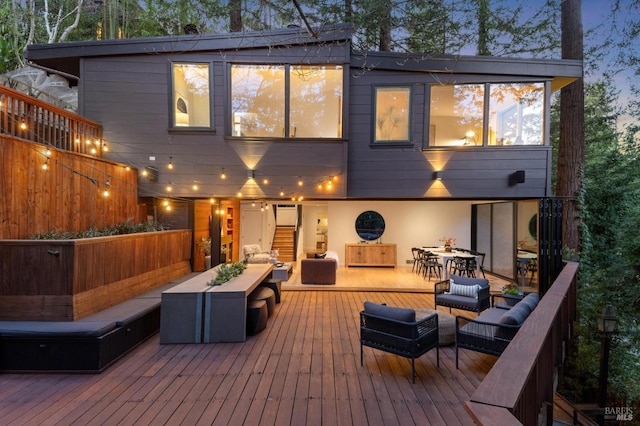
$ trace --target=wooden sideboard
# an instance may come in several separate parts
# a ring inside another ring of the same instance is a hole
[[[345,244],[345,248],[346,266],[365,266],[388,267],[396,267],[397,259],[397,253],[396,244],[383,244],[371,243],[369,244]]]

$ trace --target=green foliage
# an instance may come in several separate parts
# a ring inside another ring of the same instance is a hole
[[[577,338],[575,353],[571,354],[560,392],[579,402],[593,402],[597,394],[600,348],[596,319],[608,302],[614,306],[620,319],[620,332],[611,345],[609,381],[609,395],[620,404],[640,402],[640,330],[637,313],[640,307],[640,240],[636,237],[640,224],[640,159],[636,129],[631,127],[623,134],[618,131],[617,122],[621,112],[618,107],[618,95],[609,80],[585,85],[585,180],[581,197],[583,215],[582,248],[580,255],[581,272],[579,277]]]
[[[216,276],[207,283],[210,286],[216,286],[221,285],[227,282],[233,278],[238,276],[243,273],[247,266],[247,261],[238,261],[230,264],[224,264],[219,267]]]
[[[139,223],[131,223],[128,219],[125,223],[117,224],[101,228],[92,227],[87,230],[78,232],[48,232],[35,234],[31,239],[38,240],[62,240],[77,239],[97,237],[119,235],[137,233],[161,231],[167,229],[164,225],[154,221],[143,222]]]

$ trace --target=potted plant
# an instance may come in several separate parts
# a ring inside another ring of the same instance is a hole
[[[197,244],[200,249],[204,255],[205,266],[205,270],[207,270],[211,268],[211,238],[209,237],[202,237],[200,241],[197,242]]]
[[[440,241],[444,243],[444,251],[447,252],[451,252],[452,250],[452,245],[455,243],[456,239],[455,237],[446,237],[446,236],[440,239]]]
[[[518,288],[516,284],[510,283],[502,288],[502,292],[504,297],[505,302],[509,305],[514,305],[517,301],[521,299],[523,295],[522,291]]]

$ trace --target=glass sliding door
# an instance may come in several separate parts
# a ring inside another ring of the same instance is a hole
[[[514,254],[515,204],[511,202],[498,203],[480,204],[472,206],[475,213],[473,217],[477,224],[471,226],[476,230],[475,240],[476,244],[475,250],[486,254],[484,264],[485,270],[497,275],[514,280],[515,262]]]

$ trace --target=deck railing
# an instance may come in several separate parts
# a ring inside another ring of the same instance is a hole
[[[0,133],[28,140],[58,149],[96,156],[100,157],[105,147],[102,138],[102,128],[99,124],[68,111],[4,86],[0,86]]]
[[[469,400],[465,403],[465,407],[478,425],[514,425],[518,424],[531,425],[551,425],[553,421],[553,404],[558,368],[562,363],[576,317],[577,277],[578,263],[567,262],[559,275],[527,320]]]

